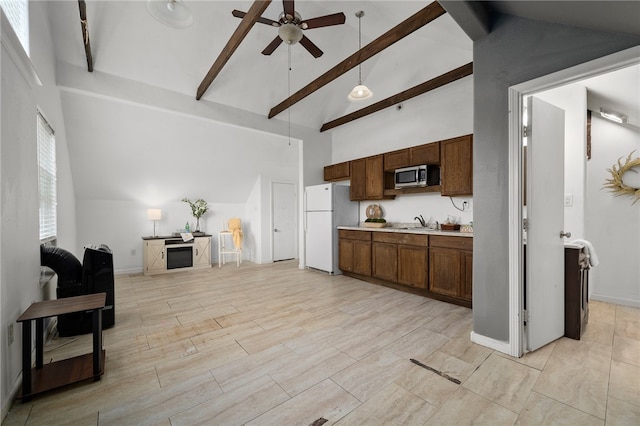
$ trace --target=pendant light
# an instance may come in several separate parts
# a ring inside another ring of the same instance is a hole
[[[356,85],[348,95],[348,99],[353,102],[356,102],[366,100],[372,97],[373,93],[368,87],[362,84],[361,69],[361,64],[358,64],[358,70],[359,76],[358,85]],[[358,11],[355,15],[359,21],[359,50],[361,50],[361,19],[364,15],[364,11]]]
[[[182,0],[147,0],[146,5],[148,12],[158,21],[167,26],[178,29],[183,29],[189,27],[193,22],[193,17],[188,7],[184,4]]]

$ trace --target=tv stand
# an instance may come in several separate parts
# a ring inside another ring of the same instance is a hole
[[[194,236],[193,240],[185,242],[178,236],[142,237],[143,241],[144,273],[146,275],[168,273],[180,270],[186,270],[211,267],[211,235],[205,234],[201,236]]]

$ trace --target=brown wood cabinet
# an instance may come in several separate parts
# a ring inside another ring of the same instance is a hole
[[[350,197],[352,201],[375,200],[390,198],[394,198],[394,196],[384,196],[385,181],[384,164],[384,156],[382,154],[351,161],[351,176]]]
[[[441,170],[441,194],[444,196],[449,196],[472,195],[473,191],[473,135],[466,135],[440,142]]]
[[[343,271],[366,276],[371,276],[371,232],[367,231],[345,230],[339,230],[339,268]]]
[[[460,300],[465,306],[470,306],[472,298],[472,251],[473,239],[464,237],[431,236],[429,242],[429,292],[434,295],[444,296],[448,300]]]
[[[436,165],[440,164],[440,142],[434,142],[432,143],[424,144],[419,146],[411,147],[410,150],[410,165],[436,164]]]
[[[335,164],[324,167],[324,181],[328,182],[335,181],[346,180],[350,178],[350,161]]]
[[[428,270],[428,236],[424,235],[404,233],[396,233],[374,232],[372,236],[373,241],[372,248],[372,276],[390,282],[425,289],[427,284]]]
[[[384,154],[384,170],[392,172],[400,168],[408,167],[410,164],[410,149],[408,148],[390,152]]]

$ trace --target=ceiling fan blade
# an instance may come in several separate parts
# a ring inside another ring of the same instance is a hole
[[[264,55],[271,55],[275,50],[282,42],[283,40],[278,36],[276,36],[272,42],[261,52]]]
[[[305,36],[303,35],[302,40],[301,38],[300,43],[313,57],[317,58],[323,55],[323,51],[321,50],[312,42]]]
[[[346,19],[345,14],[341,12],[335,14],[327,15],[310,19],[303,21],[300,25],[302,29],[309,29],[329,26],[336,25],[344,24]]]
[[[283,6],[285,15],[290,15],[292,20],[295,16],[295,11],[294,0],[283,0]]]
[[[261,17],[256,20],[256,22],[276,27],[278,27],[281,25],[279,22],[265,18]],[[233,16],[239,18],[243,18],[246,14],[247,13],[237,10],[233,10],[232,13]]]

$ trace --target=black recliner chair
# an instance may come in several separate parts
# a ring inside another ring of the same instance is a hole
[[[114,277],[112,252],[108,246],[102,244],[98,246],[86,246],[82,265],[72,253],[58,247],[48,246],[41,246],[41,265],[51,268],[58,276],[58,285],[56,290],[57,298],[62,298],[103,292],[107,294],[102,316],[102,323],[103,329],[111,327],[115,324]],[[92,317],[90,313],[77,312],[69,314],[59,315],[57,326],[59,335],[63,337],[85,334],[92,332]]]

